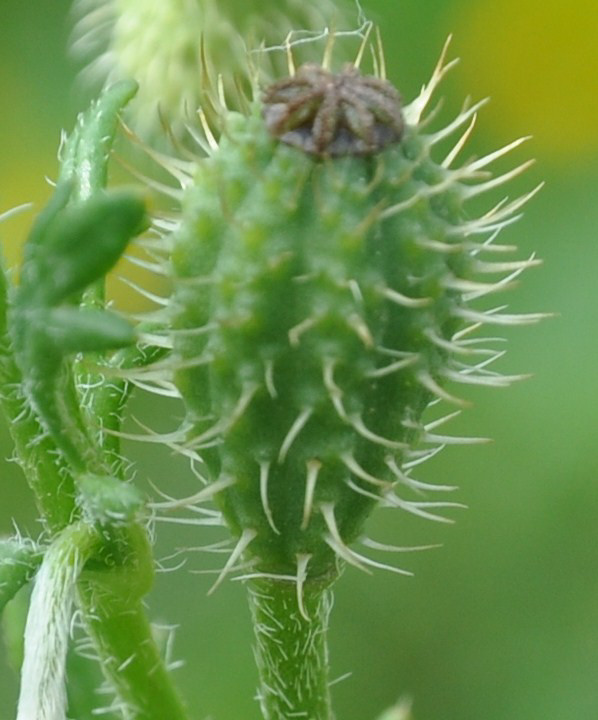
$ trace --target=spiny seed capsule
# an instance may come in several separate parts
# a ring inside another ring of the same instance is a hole
[[[512,278],[535,261],[489,262],[497,248],[492,242],[532,194],[497,206],[475,219],[467,206],[468,200],[507,181],[527,166],[490,180],[481,171],[520,142],[453,169],[470,127],[446,156],[433,160],[435,146],[469,123],[480,105],[465,109],[448,127],[430,132],[422,116],[447,67],[442,58],[430,82],[412,103],[401,110],[399,95],[385,80],[361,76],[352,65],[336,75],[316,65],[304,65],[295,75],[268,88],[248,115],[228,114],[220,143],[200,165],[185,195],[182,220],[173,249],[176,384],[189,412],[182,442],[185,454],[204,462],[207,483],[238,543],[220,577],[232,570],[242,556],[254,576],[295,582],[300,597],[304,583],[336,575],[339,559],[360,567],[381,565],[350,547],[362,533],[365,519],[376,505],[399,508],[422,517],[444,521],[437,508],[457,505],[423,499],[420,491],[433,488],[412,479],[411,469],[452,439],[433,430],[455,413],[421,418],[433,400],[462,405],[463,401],[443,387],[448,381],[501,387],[510,381],[487,368],[501,354],[468,336],[485,323],[513,324],[540,319],[469,307],[470,302],[504,289]],[[485,282],[484,275],[497,273],[500,279]]]
[[[354,65],[348,63],[338,75],[316,64],[309,63],[301,66],[293,76],[271,85],[263,95],[263,114],[268,130],[283,142],[318,156],[367,155],[379,152],[387,146],[400,140],[403,133],[403,123],[400,95],[390,83],[378,77],[361,75]]]

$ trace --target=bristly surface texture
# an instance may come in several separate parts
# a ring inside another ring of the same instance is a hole
[[[438,434],[435,430],[466,404],[456,388],[461,384],[504,386],[521,376],[503,376],[489,368],[503,353],[486,344],[478,329],[485,325],[510,325],[537,321],[541,315],[513,315],[477,301],[506,289],[517,275],[538,261],[502,259],[515,248],[495,242],[500,231],[519,217],[519,210],[537,189],[518,199],[499,203],[479,217],[471,217],[467,200],[500,186],[527,168],[529,162],[493,179],[486,167],[525,140],[459,166],[455,162],[472,129],[480,104],[465,108],[447,127],[431,132],[422,118],[436,88],[451,66],[443,55],[431,79],[415,100],[402,109],[397,91],[382,77],[366,78],[355,68],[344,68],[339,76],[310,64],[265,91],[247,114],[223,113],[221,139],[215,141],[205,123],[207,155],[194,166],[163,162],[183,185],[181,221],[156,220],[175,288],[167,313],[174,353],[170,361],[146,372],[159,393],[182,396],[188,416],[182,428],[164,437],[165,443],[192,459],[207,486],[185,504],[215,499],[237,543],[219,579],[243,566],[251,577],[279,578],[297,584],[336,575],[340,560],[360,567],[385,566],[350,547],[362,533],[364,522],[375,505],[395,507],[425,518],[448,521],[438,510],[459,504],[422,498],[421,490],[450,490],[447,486],[427,486],[411,477],[412,469],[446,445],[481,441]],[[422,421],[424,411],[438,400],[456,407]],[[455,134],[458,138],[452,150],[437,160],[435,146]],[[299,133],[288,146],[288,133]]]
[[[84,72],[85,80],[110,84],[123,78],[135,78],[141,86],[132,106],[135,129],[144,134],[151,132],[155,141],[161,131],[158,112],[168,120],[175,132],[180,131],[183,122],[205,98],[207,74],[212,67],[222,74],[224,87],[229,101],[234,104],[241,86],[246,88],[249,76],[247,48],[277,42],[295,28],[303,28],[303,36],[332,26],[338,29],[353,24],[355,9],[352,4],[330,0],[264,0],[240,3],[223,0],[76,0],[72,52],[88,63]]]
[[[528,162],[493,178],[487,167],[523,142],[518,140],[482,158],[458,164],[457,159],[472,130],[480,104],[465,107],[446,127],[432,131],[426,111],[436,87],[454,63],[445,63],[446,47],[431,79],[414,101],[403,107],[398,91],[385,80],[383,55],[374,56],[372,76],[358,69],[367,45],[367,32],[354,65],[332,72],[332,44],[327,45],[322,66],[295,64],[291,45],[286,46],[290,76],[258,91],[243,113],[228,111],[222,82],[197,114],[201,125],[186,128],[202,150],[200,159],[182,151],[172,159],[149,148],[146,152],[178,181],[180,189],[146,178],[149,184],[181,207],[154,217],[153,236],[139,241],[151,258],[134,262],[171,278],[172,295],[164,299],[137,288],[160,306],[139,328],[141,338],[161,358],[152,364],[121,371],[123,379],[185,403],[186,417],[181,426],[166,434],[148,433],[141,440],[161,443],[189,458],[200,488],[191,496],[177,501],[170,493],[153,505],[157,520],[229,527],[232,542],[212,546],[229,553],[212,589],[231,573],[249,583],[260,682],[259,697],[265,720],[299,717],[331,720],[327,647],[324,639],[330,605],[329,589],[344,564],[409,573],[370,557],[369,552],[403,550],[363,537],[365,521],[375,506],[393,507],[429,520],[452,521],[442,512],[461,505],[428,497],[454,488],[417,481],[411,471],[448,444],[476,443],[484,439],[455,437],[437,430],[465,406],[459,385],[505,386],[522,376],[503,376],[490,367],[503,353],[483,334],[484,325],[516,325],[541,319],[539,314],[513,315],[483,299],[501,292],[536,259],[511,260],[512,247],[496,241],[537,189],[515,200],[504,199],[476,218],[468,201],[505,183],[529,166]],[[370,550],[365,554],[354,549],[357,539]],[[454,134],[455,146],[437,157]],[[179,518],[169,514],[181,510],[190,514]]]

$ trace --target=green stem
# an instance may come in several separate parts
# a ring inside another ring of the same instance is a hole
[[[19,379],[14,364],[10,362],[15,380],[5,383],[1,380],[0,401],[7,420],[20,466],[35,497],[36,502],[44,523],[52,533],[59,531],[69,524],[76,515],[74,482],[64,460],[53,441],[44,431],[22,393]]]
[[[251,583],[248,589],[256,638],[256,657],[260,678],[259,698],[265,720],[286,720],[290,718],[303,718],[307,720],[333,720],[329,696],[327,632],[329,614],[332,603],[331,593],[327,586],[312,580],[299,587],[290,582],[262,579]]]
[[[85,393],[81,392],[81,401],[89,420],[89,426],[95,429],[95,441],[102,453],[106,467],[110,467],[113,475],[120,478],[124,478],[124,464],[120,448],[120,438],[117,434],[120,430],[125,407],[130,397],[133,385],[126,380],[116,377],[109,377],[108,381],[104,374],[104,368],[97,370],[97,361],[95,371],[88,370],[88,358],[77,361],[77,371],[79,375],[79,386],[86,385],[94,389]],[[107,360],[103,360],[108,376],[114,368],[124,370],[145,366],[165,355],[164,349],[135,345],[116,352]]]
[[[88,200],[107,186],[108,162],[118,124],[119,112],[137,92],[137,83],[132,80],[124,80],[106,90],[100,99],[93,104],[86,113],[82,113],[78,118],[76,127],[67,144],[62,162],[60,179],[74,179],[73,200]],[[81,306],[101,308],[105,307],[105,278],[86,288]]]
[[[106,346],[107,326],[96,323],[102,341],[84,336],[91,314],[74,328],[59,327],[61,347],[48,346],[43,331],[22,349],[25,362],[14,362],[15,348],[7,327],[9,301],[8,284],[0,267],[0,401],[9,420],[19,460],[34,491],[42,515],[52,532],[60,531],[47,550],[36,583],[27,625],[19,714],[19,720],[48,720],[66,717],[65,666],[72,606],[78,589],[78,602],[104,672],[115,687],[126,720],[186,720],[187,715],[175,692],[155,642],[141,602],[151,586],[153,575],[152,553],[143,526],[127,514],[126,498],[123,512],[94,514],[85,506],[83,513],[90,523],[77,522],[78,505],[86,505],[75,493],[75,478],[81,492],[86,476],[107,476],[91,505],[96,509],[105,499],[108,509],[122,500],[122,492],[110,499],[111,466],[122,476],[117,442],[105,447],[102,441],[93,444],[81,405],[77,363],[66,370],[60,364],[65,356],[77,350],[90,352]],[[69,238],[65,207],[69,202],[90,201],[85,210],[100,208],[98,223],[105,206],[92,203],[106,185],[107,163],[121,109],[135,92],[136,83],[123,82],[106,91],[87,113],[82,114],[63,151],[61,174],[56,195],[37,223],[28,242],[31,272],[29,294],[21,289],[21,331],[31,330],[29,310],[48,310],[35,302],[38,288],[35,272],[43,266],[43,241],[47,246],[51,223],[63,220],[63,226],[53,230]],[[97,403],[91,398],[90,405],[99,415],[99,426],[117,427],[129,389],[124,381],[114,392],[102,393]],[[103,279],[85,291],[82,306],[104,308]],[[44,427],[39,423],[28,396],[34,382],[45,404]],[[52,304],[50,318],[71,310],[54,286],[45,299]],[[140,201],[127,198],[123,208],[126,220],[136,225]],[[108,245],[106,268],[123,241],[129,239],[128,229],[126,237],[115,230],[118,248]],[[110,232],[84,238],[89,244],[113,241]],[[94,374],[90,383],[87,376],[83,385],[111,385],[101,374]],[[54,238],[53,252],[64,262],[64,247]],[[70,291],[77,292],[83,280],[72,277]],[[87,265],[82,269],[83,279],[96,277]],[[71,272],[78,257],[75,253],[65,267]],[[85,234],[99,227],[93,222]],[[147,355],[134,349],[134,357]],[[17,303],[13,301],[13,326]],[[122,347],[120,338],[113,347]]]
[[[61,454],[53,441],[44,430],[26,399],[22,389],[23,378],[15,363],[7,328],[8,285],[3,268],[0,266],[0,404],[7,420],[10,433],[12,437],[19,463],[32,490],[44,522],[52,534],[66,527],[73,520],[76,513],[74,481]]]
[[[187,720],[188,716],[172,684],[170,677],[151,634],[151,628],[140,601],[129,604],[107,594],[95,592],[90,584],[80,591],[80,604],[83,609],[88,632],[94,641],[95,648],[99,656],[104,674],[108,677],[128,711],[124,717],[138,720]]]
[[[142,604],[142,599],[153,583],[153,563],[152,550],[145,530],[137,523],[114,530],[106,529],[111,538],[104,549],[90,561],[78,584],[79,601],[87,631],[92,639],[105,676],[109,679],[125,709],[125,717],[137,720],[187,720],[187,714],[174,688],[168,671],[152,636],[151,627]]]

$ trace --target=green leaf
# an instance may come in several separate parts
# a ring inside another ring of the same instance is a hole
[[[131,237],[142,229],[145,221],[145,208],[139,196],[128,191],[100,193],[92,199],[49,213],[46,220],[34,230],[32,244],[28,249],[20,286],[15,296],[10,328],[14,346],[15,360],[23,376],[23,389],[47,430],[75,468],[83,468],[83,455],[88,455],[89,440],[83,430],[78,406],[65,407],[67,374],[63,361],[67,355],[80,352],[95,352],[126,347],[134,342],[134,330],[125,320],[110,312],[88,308],[78,309],[66,303],[70,298],[98,279],[102,278],[119,258]],[[62,201],[52,200],[50,206],[62,206]]]
[[[132,326],[122,317],[109,311],[86,309],[80,309],[69,307],[58,307],[46,312],[45,337],[63,353],[82,352],[90,352],[127,347],[135,341],[135,335]]]
[[[138,86],[134,80],[123,80],[106,89],[98,99],[92,103],[88,110],[78,116],[76,127],[68,139],[63,149],[59,185],[64,181],[72,182],[74,199],[84,200],[106,186],[108,158],[117,128],[119,112],[137,92]]]
[[[31,543],[20,539],[5,539],[0,541],[0,613],[21,587],[31,579],[40,563],[42,558],[42,552]]]
[[[146,227],[145,205],[137,193],[126,191],[101,192],[87,201],[74,204],[53,215],[41,228],[34,228],[34,245],[30,247],[24,264],[21,285],[17,298],[17,305],[54,305],[67,300],[95,281],[103,278],[119,259],[130,239]]]
[[[72,194],[72,182],[66,179],[58,182],[55,190],[48,203],[41,211],[36,218],[28,237],[24,250],[24,263],[23,272],[25,272],[29,255],[31,252],[35,252],[34,248],[43,242],[48,229],[59,214],[66,206]]]
[[[22,592],[18,592],[11,602],[8,603],[1,617],[2,643],[5,650],[5,655],[8,666],[12,669],[15,674],[18,674],[23,661],[24,649],[24,634],[29,603],[30,595],[29,588],[24,588]]]
[[[90,474],[85,474],[78,478],[78,486],[83,504],[86,512],[93,521],[108,525],[128,524],[137,518],[144,504],[143,494],[133,485],[113,477]]]

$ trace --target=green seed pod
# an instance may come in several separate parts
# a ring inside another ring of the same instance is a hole
[[[466,201],[509,180],[529,164],[491,180],[481,170],[522,141],[455,169],[452,165],[470,130],[443,159],[434,159],[434,146],[472,120],[480,104],[465,110],[446,128],[430,133],[422,122],[422,113],[447,68],[442,57],[432,79],[416,100],[403,109],[397,91],[382,78],[363,76],[351,65],[336,75],[310,64],[268,89],[249,115],[228,114],[218,148],[200,164],[184,199],[183,218],[173,248],[176,383],[189,411],[185,451],[201,455],[226,521],[238,540],[225,572],[242,556],[252,567],[251,576],[294,580],[300,593],[304,581],[335,577],[340,559],[362,568],[379,564],[351,549],[373,507],[381,504],[437,520],[436,507],[453,505],[404,495],[421,489],[409,469],[442,445],[463,440],[437,435],[431,430],[452,414],[424,426],[421,415],[438,399],[460,406],[465,403],[445,387],[446,381],[501,386],[516,378],[491,373],[486,366],[502,353],[484,349],[465,335],[480,324],[514,324],[537,320],[540,315],[516,316],[470,307],[471,300],[504,289],[512,278],[535,261],[487,262],[492,253],[510,250],[492,243],[532,193],[472,220]],[[502,279],[484,281],[493,272]]]
[[[469,200],[504,183],[529,166],[529,162],[493,179],[485,168],[523,141],[519,140],[483,158],[454,166],[481,104],[465,108],[451,124],[434,132],[424,111],[448,67],[443,55],[430,81],[415,100],[403,108],[399,93],[381,75],[367,76],[350,64],[337,73],[308,62],[264,91],[245,114],[221,111],[218,142],[208,129],[213,106],[200,113],[206,137],[201,144],[207,154],[188,175],[188,165],[152,154],[183,185],[181,221],[157,217],[155,226],[165,237],[149,247],[167,252],[173,287],[163,332],[171,333],[172,356],[140,371],[136,380],[162,394],[180,395],[188,409],[184,424],[173,432],[141,439],[162,442],[190,459],[205,487],[191,497],[153,504],[155,511],[188,507],[206,514],[193,522],[228,525],[235,544],[212,589],[230,572],[247,581],[255,633],[261,710],[267,720],[300,717],[331,719],[325,635],[330,607],[329,589],[345,562],[361,568],[380,567],[403,573],[353,549],[357,540],[375,550],[401,550],[363,537],[365,521],[375,506],[394,507],[424,518],[447,521],[437,510],[459,504],[429,500],[422,492],[452,488],[421,483],[411,476],[411,469],[449,443],[480,442],[438,434],[435,429],[457,413],[423,412],[440,401],[460,407],[466,404],[447,383],[503,386],[521,376],[502,377],[487,366],[502,355],[487,338],[470,337],[483,323],[511,325],[538,320],[541,314],[513,315],[473,302],[503,289],[535,259],[491,262],[495,254],[514,250],[493,241],[535,191],[473,218]],[[436,147],[462,128],[454,149],[438,159]],[[222,517],[196,506],[214,499]],[[164,334],[140,334],[145,343],[163,342]]]
[[[357,539],[374,550],[401,550],[363,537],[365,521],[375,506],[394,507],[424,518],[447,521],[437,510],[459,504],[430,500],[422,493],[453,488],[418,483],[411,470],[447,444],[480,441],[437,434],[435,429],[457,413],[424,413],[439,401],[460,407],[466,404],[448,384],[506,385],[521,376],[502,377],[488,366],[503,354],[492,348],[492,340],[469,336],[485,324],[511,325],[538,320],[542,315],[511,315],[477,301],[504,288],[535,259],[493,262],[495,255],[513,250],[494,241],[534,192],[510,202],[505,200],[477,218],[468,201],[513,179],[529,162],[493,179],[486,167],[523,142],[515,142],[483,158],[455,165],[482,103],[467,107],[448,126],[435,131],[424,113],[439,82],[453,63],[440,62],[419,96],[405,107],[397,90],[385,80],[382,52],[374,60],[375,76],[360,73],[358,62],[331,73],[332,42],[326,46],[323,65],[295,63],[291,41],[287,43],[290,77],[267,87],[253,103],[240,103],[242,114],[222,108],[228,99],[227,77],[205,101],[197,114],[205,137],[191,124],[188,129],[203,151],[202,159],[190,163],[185,142],[179,142],[176,104],[171,118],[175,147],[186,156],[170,158],[147,147],[148,156],[172,174],[182,192],[147,177],[149,185],[182,202],[180,216],[168,212],[155,218],[151,236],[139,241],[151,260],[138,261],[145,269],[171,275],[173,292],[167,301],[140,289],[160,306],[138,330],[139,343],[160,359],[142,367],[110,367],[114,377],[184,401],[187,413],[182,426],[167,434],[142,435],[143,440],[162,443],[190,459],[195,476],[206,485],[191,497],[151,503],[152,512],[189,508],[198,513],[192,524],[227,524],[233,537],[232,550],[213,587],[232,571],[247,579],[255,631],[261,709],[266,720],[300,717],[331,719],[325,634],[331,605],[329,589],[345,562],[363,569],[381,567],[406,574],[354,550]],[[89,463],[78,472],[94,482],[80,497],[88,513],[101,522],[103,469]],[[85,448],[85,437],[71,450],[62,448],[76,468]],[[69,419],[61,394],[55,392],[56,420]],[[447,139],[459,130],[463,133],[449,153],[437,156]],[[363,33],[358,59],[366,52],[369,30]],[[197,507],[214,499],[220,512]],[[92,503],[99,497],[99,517]],[[407,715],[402,705],[393,714]]]

